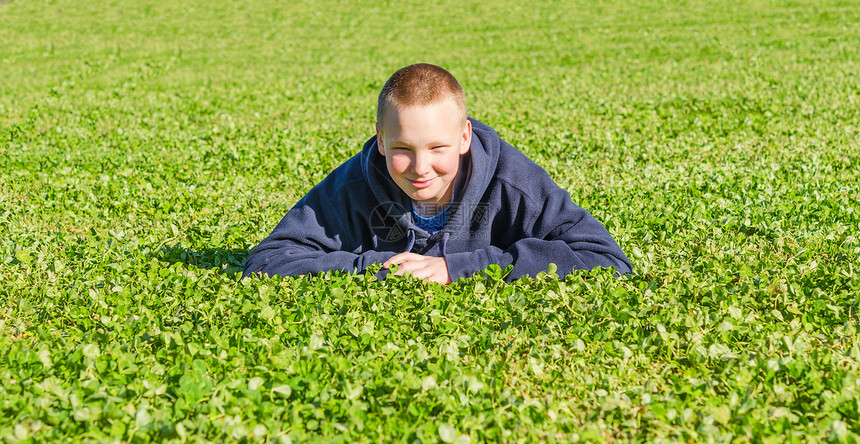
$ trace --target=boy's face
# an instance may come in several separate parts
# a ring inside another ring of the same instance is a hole
[[[377,142],[379,151],[385,158],[388,171],[393,180],[412,200],[427,204],[435,204],[440,211],[451,201],[454,180],[458,172],[460,156],[468,152],[471,141],[471,124],[467,119],[464,125],[461,112],[453,101],[448,100],[434,104],[409,107],[399,110],[393,107],[386,112],[381,123],[381,127],[377,124]]]

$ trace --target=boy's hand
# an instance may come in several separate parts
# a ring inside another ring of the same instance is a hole
[[[390,268],[391,264],[395,264],[399,267],[395,275],[403,275],[406,271],[410,271],[414,277],[424,279],[446,285],[451,283],[445,259],[440,257],[425,256],[408,252],[395,255],[383,264],[383,268]]]

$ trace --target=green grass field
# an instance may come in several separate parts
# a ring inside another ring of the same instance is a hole
[[[0,7],[0,441],[91,441],[466,442],[598,441],[855,442],[860,438],[860,57],[860,4],[852,0],[793,1],[491,2],[156,2],[13,1]],[[450,69],[466,89],[470,115],[490,125],[534,160],[608,228],[634,264],[635,273],[620,280],[603,271],[503,283],[498,270],[445,287],[395,277],[384,282],[337,272],[310,278],[240,279],[243,259],[298,199],[372,135],[377,93],[395,69],[421,60]]]

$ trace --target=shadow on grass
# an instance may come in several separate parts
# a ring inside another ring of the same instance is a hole
[[[193,250],[187,249],[178,244],[171,247],[163,247],[155,253],[157,259],[168,262],[171,264],[180,263],[202,269],[217,269],[226,274],[231,275],[238,273],[240,278],[243,270],[244,263],[252,248],[236,249],[214,248],[209,248],[198,250]]]

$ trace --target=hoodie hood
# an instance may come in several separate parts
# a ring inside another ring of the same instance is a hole
[[[360,167],[366,183],[371,190],[380,214],[384,214],[393,219],[397,225],[406,230],[411,228],[411,202],[407,195],[398,187],[388,173],[384,157],[379,152],[375,135],[366,142],[360,155]]]

